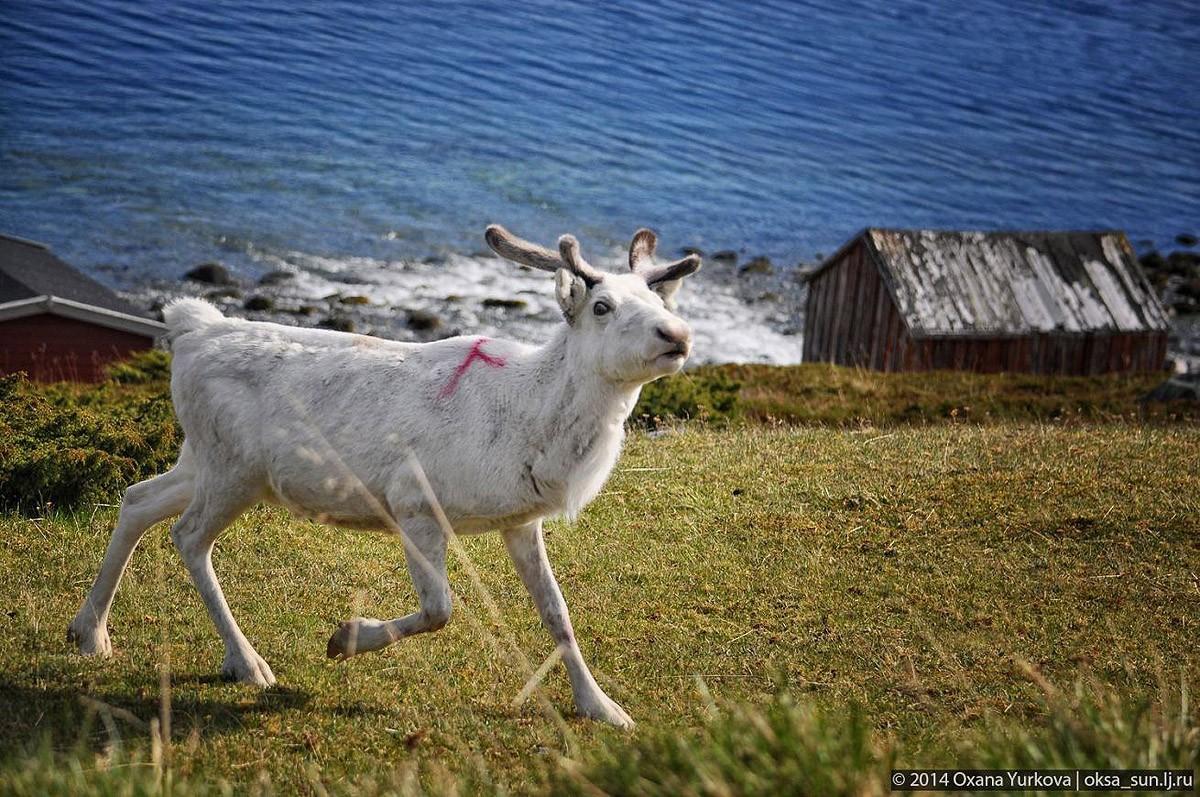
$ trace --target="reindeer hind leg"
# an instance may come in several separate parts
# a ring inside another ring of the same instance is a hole
[[[108,618],[119,583],[136,547],[146,532],[157,523],[183,511],[192,499],[194,488],[194,474],[189,450],[186,442],[175,466],[165,473],[131,486],[126,492],[122,501],[118,520],[100,568],[89,594],[68,627],[67,638],[77,644],[81,654],[106,657],[111,655],[111,644],[107,628]]]

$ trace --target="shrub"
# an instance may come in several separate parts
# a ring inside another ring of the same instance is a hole
[[[29,382],[22,374],[0,378],[0,403],[6,408],[0,419],[0,509],[32,513],[51,505],[65,510],[87,502],[108,501],[130,484],[165,470],[176,458],[182,436],[174,420],[168,393],[160,383],[159,389],[131,389],[115,384],[84,388],[68,385],[41,386]]]
[[[668,419],[700,419],[719,425],[729,422],[739,415],[739,393],[742,384],[720,371],[710,370],[685,372],[652,382],[643,387],[640,398],[631,416],[633,423],[655,429]]]
[[[169,352],[153,349],[135,355],[129,359],[115,363],[108,368],[108,375],[110,380],[119,384],[147,384],[160,383],[164,385],[169,384],[171,358]]]

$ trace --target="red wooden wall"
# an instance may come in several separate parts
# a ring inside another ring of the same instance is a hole
[[[810,280],[805,319],[803,361],[826,362],[890,371],[915,371],[941,369],[1083,375],[1125,371],[1150,371],[1163,369],[1167,348],[1167,332],[1119,333],[1114,332],[1033,334],[1025,336],[913,337],[896,308],[869,251],[860,237],[837,256],[839,260]]]
[[[153,347],[153,338],[47,313],[0,322],[0,375],[23,371],[36,381],[99,381],[104,378],[104,366],[111,362]]]

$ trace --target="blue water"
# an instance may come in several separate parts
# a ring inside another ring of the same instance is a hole
[[[0,229],[51,243],[64,256],[118,285],[179,273],[194,262],[216,258],[253,274],[264,251],[390,259],[479,250],[484,224],[499,220],[523,235],[549,240],[568,230],[597,245],[611,245],[644,224],[658,228],[666,247],[734,248],[787,263],[829,252],[862,225],[1010,228],[1116,227],[1160,245],[1200,226],[1200,3],[1186,2],[926,2],[878,0],[823,2],[489,2],[396,4],[384,11],[354,2],[133,2],[126,0],[7,1],[0,26]]]

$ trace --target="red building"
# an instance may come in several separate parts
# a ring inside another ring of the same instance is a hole
[[[98,381],[104,378],[104,368],[108,363],[152,347],[165,330],[164,324],[151,320],[107,288],[79,272],[55,256],[44,244],[0,234],[0,374],[24,372],[37,381]]]
[[[1152,371],[1164,368],[1169,324],[1165,311],[1144,276],[1126,236],[1120,232],[966,232],[869,228],[858,234],[809,276],[803,344],[803,361],[829,362],[887,371],[944,369],[1086,375],[1120,371]]]

